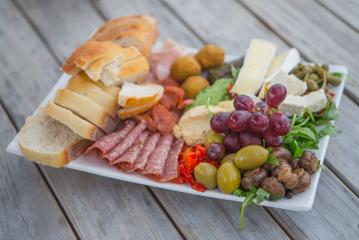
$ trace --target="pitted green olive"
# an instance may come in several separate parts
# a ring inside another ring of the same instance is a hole
[[[257,168],[263,165],[266,161],[268,157],[269,151],[263,147],[259,145],[250,145],[241,149],[237,152],[235,157],[234,162],[239,169],[248,170]]]
[[[224,193],[230,194],[240,186],[241,177],[240,172],[232,161],[230,161],[223,163],[219,168],[217,174],[217,183],[219,187],[220,190]]]
[[[203,162],[201,163],[195,167],[194,172],[195,177],[196,181],[200,183],[206,187],[208,189],[214,189],[217,185],[217,178],[216,180],[217,172],[217,168],[212,165],[213,164]]]

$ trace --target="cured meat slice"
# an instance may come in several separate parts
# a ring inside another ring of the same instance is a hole
[[[112,164],[119,164],[117,165],[120,169],[124,170],[132,168],[137,157],[140,153],[142,149],[144,146],[145,142],[149,135],[149,131],[145,131],[141,133],[141,134],[136,140],[131,148],[127,151],[120,157],[118,159],[114,160]]]
[[[172,145],[167,157],[165,165],[163,174],[157,178],[152,178],[155,180],[161,182],[167,182],[172,180],[178,177],[178,157],[181,152],[184,142],[182,139],[177,139]]]
[[[143,174],[155,176],[161,175],[164,171],[164,168],[166,160],[172,144],[174,138],[172,134],[167,134],[169,135],[162,136],[153,152],[150,156],[146,165],[143,171],[140,172]]]
[[[169,110],[175,109],[183,100],[184,98],[184,91],[182,88],[174,86],[166,86],[164,92],[164,94],[161,99],[161,104]]]
[[[108,135],[103,137],[98,140],[91,146],[89,148],[87,151],[88,152],[95,150],[102,156],[107,153],[111,150],[122,141],[125,137],[135,126],[136,125],[134,121],[130,120],[129,120],[125,122],[124,126],[120,126],[120,128],[116,131]]]
[[[134,142],[142,132],[146,129],[147,125],[145,122],[140,122],[121,142],[114,148],[103,157],[109,161],[111,165],[113,165],[113,161],[118,158],[124,153],[132,146]]]
[[[154,133],[148,138],[142,150],[134,164],[133,168],[128,170],[128,171],[143,170],[145,167],[149,157],[151,154],[155,149],[161,137],[162,136],[158,133]]]
[[[176,123],[176,120],[172,113],[166,108],[160,104],[157,105],[152,108],[152,116],[155,123],[159,132],[160,132],[163,134],[167,134],[171,133],[173,128]]]

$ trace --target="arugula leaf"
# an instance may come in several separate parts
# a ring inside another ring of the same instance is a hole
[[[208,97],[206,103],[205,107],[208,115],[211,117],[215,115],[212,111],[211,113],[210,106],[210,101],[211,97]]]
[[[256,204],[260,204],[262,202],[266,199],[269,199],[270,197],[270,193],[269,193],[263,189],[262,188],[258,188],[258,190],[256,192]]]
[[[336,77],[341,78],[344,74],[340,72],[331,72],[332,75]]]
[[[272,164],[278,166],[280,165],[280,162],[276,157],[273,152],[273,148],[269,147],[267,149],[269,152],[268,159],[267,157],[266,163]]]
[[[240,69],[235,67],[232,63],[231,68],[231,74],[233,79],[236,80],[239,74]]]
[[[333,135],[338,133],[339,132],[335,126],[331,123],[328,123],[323,126],[323,127],[319,129],[318,133],[320,138],[321,138],[327,135]]]

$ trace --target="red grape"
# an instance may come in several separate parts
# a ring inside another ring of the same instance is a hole
[[[268,116],[260,112],[254,112],[250,118],[248,122],[249,127],[251,131],[256,133],[260,132],[264,132],[268,127],[269,125],[269,121]]]
[[[241,110],[239,111],[235,111],[230,114],[227,121],[227,125],[229,129],[235,132],[241,131],[247,129],[248,125],[248,121],[251,115],[251,113],[247,111]]]
[[[243,131],[245,132],[241,132],[239,136],[239,139],[241,147],[244,147],[250,145],[262,145],[262,138],[259,134],[253,133],[249,131]]]
[[[275,133],[269,128],[262,134],[265,142],[265,146],[268,147],[277,147],[281,145],[282,143],[283,138]]]
[[[280,112],[275,112],[270,116],[269,123],[271,129],[278,135],[284,136],[284,135],[288,134],[291,128],[291,123],[289,118],[284,114]]]
[[[265,100],[267,104],[271,107],[276,107],[280,105],[280,103],[282,103],[285,98],[287,94],[287,90],[286,89],[283,85],[279,84],[273,84],[269,89]]]
[[[222,112],[224,113],[219,113],[212,117],[210,123],[211,129],[216,132],[219,133],[224,133],[228,132],[227,124],[227,120],[229,115],[229,113],[226,113]]]
[[[210,143],[207,149],[207,154],[210,159],[217,161],[221,160],[225,155],[225,148],[223,144],[217,143]]]
[[[228,153],[232,153],[238,151],[241,147],[239,140],[239,134],[231,132],[227,134],[224,139],[224,145]]]
[[[245,95],[238,95],[240,96],[235,96],[233,104],[234,104],[234,108],[237,110],[245,110],[251,112],[253,112],[255,108],[255,104],[254,102],[249,96]]]
[[[256,105],[255,110],[258,112],[262,112],[263,114],[267,114],[269,109],[268,105],[266,103],[261,101],[262,102],[258,102]]]

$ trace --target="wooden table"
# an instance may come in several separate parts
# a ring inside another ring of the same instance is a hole
[[[233,0],[220,1],[140,0],[125,1],[113,0],[51,0],[0,0],[0,133],[1,137],[0,186],[0,239],[207,239],[359,239],[359,138],[359,84],[354,80],[359,78],[359,0],[282,1],[250,0],[237,1]],[[170,37],[189,46],[199,47],[206,42],[216,43],[232,53],[243,54],[251,38],[256,37],[267,39],[276,43],[281,50],[294,46],[300,51],[305,60],[348,65],[350,76],[340,108],[340,117],[336,124],[343,133],[331,139],[313,208],[310,212],[294,212],[254,206],[246,210],[246,227],[242,232],[238,230],[239,214],[239,203],[216,200],[152,188],[65,169],[56,169],[40,166],[15,156],[5,153],[5,147],[23,124],[26,116],[30,114],[45,96],[61,74],[60,65],[73,49],[86,39],[93,29],[106,20],[118,16],[139,13],[151,14],[158,19],[162,39]]]

